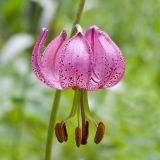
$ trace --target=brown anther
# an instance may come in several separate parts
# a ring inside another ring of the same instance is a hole
[[[87,141],[89,133],[89,122],[87,120],[83,129],[82,127],[82,140],[81,144],[83,144],[83,145],[87,144]]]
[[[88,140],[89,132],[89,123],[90,122],[86,121],[86,137]]]
[[[83,144],[83,145],[87,144],[87,140],[86,133],[85,131],[82,131],[82,139],[81,144]]]
[[[104,135],[105,131],[105,127],[103,123],[101,121],[98,125],[96,133],[94,140],[94,141],[96,144],[100,143],[100,142],[102,139]]]
[[[64,129],[62,127],[61,123],[57,123],[55,127],[55,134],[57,138],[57,139],[61,144],[64,140]]]
[[[65,143],[68,139],[68,136],[66,126],[65,122],[62,126],[64,139]]]
[[[79,127],[76,127],[75,132],[75,139],[77,147],[79,147],[81,143],[82,139],[82,135],[81,130]]]

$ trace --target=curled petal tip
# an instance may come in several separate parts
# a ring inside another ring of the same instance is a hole
[[[46,28],[42,28],[42,29],[41,33],[37,42],[39,44],[40,43],[44,43],[44,42],[46,38],[48,33],[48,29]]]
[[[64,28],[61,33],[61,36],[65,39],[67,36],[67,32]]]

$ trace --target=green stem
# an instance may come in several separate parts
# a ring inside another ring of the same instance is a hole
[[[49,160],[51,159],[52,147],[53,132],[55,124],[56,117],[58,110],[60,99],[61,95],[61,91],[60,90],[56,90],[55,96],[54,99],[52,106],[52,109],[49,122],[48,132],[46,145],[45,160]]]
[[[57,113],[59,105],[60,98],[61,96],[61,92],[60,90],[56,90],[56,92],[53,103],[52,108],[52,109],[49,122],[48,132],[46,146],[45,156],[45,160],[51,160],[52,152],[52,146],[53,134],[55,123]],[[84,7],[85,1],[86,0],[80,0],[79,6],[75,17],[73,23],[72,29],[71,32],[70,37],[74,34],[75,30],[75,24],[79,23],[82,12]]]
[[[85,1],[86,0],[80,0],[79,6],[76,14],[74,19],[71,31],[70,36],[70,37],[74,35],[75,31],[75,25],[79,23],[82,12],[84,7]]]

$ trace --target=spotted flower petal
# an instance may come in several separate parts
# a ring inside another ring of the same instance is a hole
[[[42,32],[34,48],[32,56],[32,66],[33,70],[38,78],[43,82],[49,86],[52,87],[59,89],[62,89],[61,85],[60,85],[58,73],[59,56],[64,45],[66,41],[66,32],[64,31],[58,36],[53,40],[50,43],[45,50],[42,58],[41,59],[40,51],[45,40],[48,32],[49,31],[45,28]]]
[[[76,35],[69,40],[65,47],[63,52],[62,53],[60,67],[60,81],[63,88],[76,87],[86,89],[88,89],[88,85],[91,73],[92,61],[92,53],[89,45],[88,42],[82,33],[79,30]]]
[[[124,73],[125,67],[124,60],[120,50],[107,34],[99,29],[99,28],[95,26],[91,26],[86,32],[85,36],[89,42],[91,46],[93,54],[94,60],[93,58],[93,63],[92,78],[90,84],[91,87],[99,88],[104,87],[110,87],[118,83],[121,79]]]
[[[96,26],[91,26],[86,32],[83,36],[80,25],[76,25],[78,32],[69,40],[66,39],[67,37],[66,31],[62,31],[61,34],[51,41],[45,50],[41,58],[40,51],[47,35],[48,30],[44,28],[34,48],[32,58],[32,66],[35,73],[38,78],[43,82],[49,86],[55,88],[60,89],[77,87],[78,88],[82,88],[88,90],[94,90],[105,87],[111,87],[118,83],[121,79],[124,73],[125,69],[125,65],[123,57],[121,51],[106,33],[102,31]]]

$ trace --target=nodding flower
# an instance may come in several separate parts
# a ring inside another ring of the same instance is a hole
[[[105,125],[101,122],[97,123],[95,119],[91,115],[89,108],[87,95],[87,91],[94,91],[98,89],[111,87],[115,85],[122,79],[125,69],[125,64],[123,56],[120,50],[116,44],[112,40],[109,35],[95,26],[89,27],[84,35],[82,32],[81,25],[76,25],[77,32],[71,39],[67,39],[67,32],[64,30],[54,39],[49,43],[41,57],[41,49],[47,36],[48,32],[48,28],[43,28],[39,38],[33,50],[32,57],[32,68],[34,72],[38,79],[50,87],[62,90],[67,88],[71,88],[75,90],[75,92],[72,109],[70,115],[64,120],[60,123],[57,123],[55,127],[55,132],[58,140],[62,142],[67,140],[67,135],[66,124],[75,114],[77,110],[78,114],[78,118],[81,111],[82,127],[82,131],[81,131],[78,119],[78,126],[75,132],[76,143],[78,147],[82,144],[86,144],[87,143],[89,123],[86,118],[90,121],[94,123],[97,129],[95,137],[95,143],[99,143],[104,135]]]

